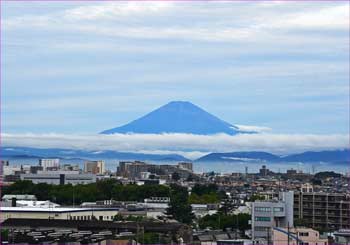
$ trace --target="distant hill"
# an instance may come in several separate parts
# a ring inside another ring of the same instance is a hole
[[[324,151],[314,152],[316,151],[308,151],[303,153],[290,155],[282,158],[284,160],[282,161],[295,162],[346,162],[350,163],[350,149],[346,149],[342,150]]]
[[[250,162],[254,161],[279,162],[321,162],[344,163],[350,163],[350,149],[345,149],[343,150],[321,151],[316,152],[310,151],[302,153],[297,154],[293,154],[286,156],[281,156],[275,155],[265,152],[242,152],[220,153],[211,153],[200,158],[195,161],[219,162],[220,161],[236,161],[243,162],[241,161]]]
[[[195,161],[248,161],[277,161],[281,158],[279,156],[275,155],[265,152],[233,152],[229,153],[211,153],[200,158]]]
[[[95,151],[77,150],[67,149],[53,148],[45,149],[25,147],[0,147],[0,154],[2,159],[30,158],[58,158],[71,159],[75,158],[80,159],[107,159],[130,160],[136,160],[171,161],[190,161],[190,160],[180,155],[176,154],[154,154],[132,153],[128,152],[106,151]]]
[[[220,119],[197,106],[189,102],[183,101],[173,101],[149,113],[142,117],[122,126],[102,131],[101,134],[130,133],[151,134],[174,133],[183,133],[201,135],[209,135],[221,133],[232,135],[240,133],[254,133],[253,131],[249,132],[244,132],[239,130],[239,127],[233,125]]]

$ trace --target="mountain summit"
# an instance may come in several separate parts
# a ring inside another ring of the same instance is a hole
[[[234,135],[240,132],[239,128],[229,123],[222,120],[191,103],[186,101],[173,101],[151,112],[140,118],[120,127],[118,127],[103,131],[102,134],[127,133],[153,134],[170,133],[183,133],[201,135],[210,135],[219,133],[223,133],[231,135]]]

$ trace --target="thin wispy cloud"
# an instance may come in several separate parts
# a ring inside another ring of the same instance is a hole
[[[348,34],[349,18],[349,2],[243,2],[222,1],[170,2],[148,1],[144,2],[71,2],[49,4],[4,2],[2,6],[2,71],[2,131],[9,133],[23,133],[28,132],[93,133],[126,123],[172,100],[187,100],[199,105],[208,111],[233,124],[256,125],[273,128],[274,132],[299,134],[304,133],[322,134],[349,133],[349,103],[348,99],[349,83],[349,38]]]

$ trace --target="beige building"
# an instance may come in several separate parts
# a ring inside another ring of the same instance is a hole
[[[319,232],[310,228],[291,228],[290,227],[289,232],[287,228],[283,228],[275,227],[272,231],[272,244],[277,244],[302,245],[300,244],[307,245],[327,245],[329,240],[325,239],[321,239],[319,236]],[[289,243],[288,240],[288,233],[289,233]]]
[[[74,208],[52,207],[45,207],[47,208],[39,207],[1,207],[0,210],[1,214],[0,219],[0,223],[9,218],[16,219],[48,219],[71,220],[94,220],[92,219],[107,221],[112,221],[115,215],[119,213],[117,208]]]
[[[86,161],[84,165],[84,171],[85,173],[98,174],[104,174],[105,172],[105,162],[101,160],[97,161]]]

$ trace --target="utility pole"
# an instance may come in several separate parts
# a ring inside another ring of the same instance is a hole
[[[289,236],[290,238],[290,230],[289,221],[288,223],[287,226],[288,224],[287,229],[288,239],[287,244],[289,245],[290,243]]]

